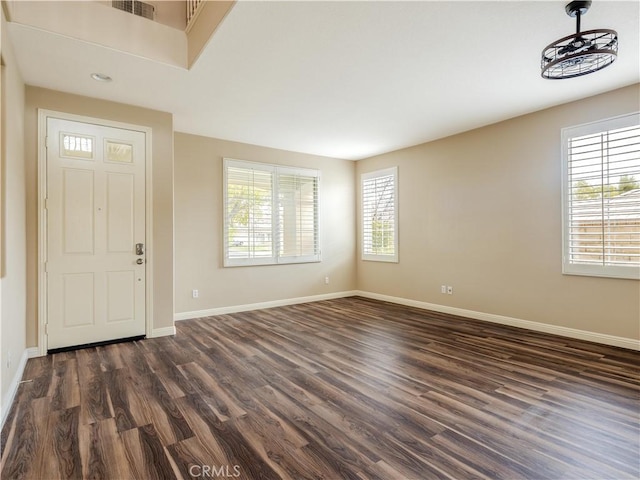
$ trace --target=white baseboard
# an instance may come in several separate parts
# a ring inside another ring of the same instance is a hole
[[[182,312],[174,314],[174,320],[176,321],[233,313],[291,305],[347,297],[360,294],[356,291],[345,291],[327,294],[323,294],[311,296],[293,298],[264,302],[257,303],[215,308],[204,310],[186,312]]]
[[[23,351],[21,356],[14,376],[7,391],[2,399],[2,407],[0,429],[2,429],[12,406],[21,380],[26,366],[27,360],[39,356],[39,351],[37,347],[31,347],[33,348],[28,348]]]
[[[621,337],[548,324],[499,315],[446,306],[386,295],[362,291],[358,291],[353,294],[364,297],[429,310],[510,326],[577,339],[640,351],[640,340],[631,338]]]
[[[171,336],[176,334],[176,330],[175,326],[171,326],[169,327],[157,328],[152,330],[152,333],[150,338],[154,338],[166,336]]]
[[[640,340],[559,326],[494,314],[430,303],[359,290],[311,296],[292,298],[280,300],[216,308],[187,312],[176,313],[173,320],[177,321],[261,309],[353,296],[357,295],[368,298],[424,309],[505,325],[577,339],[634,350],[640,351]],[[175,327],[172,333],[164,333],[164,335],[175,334]]]

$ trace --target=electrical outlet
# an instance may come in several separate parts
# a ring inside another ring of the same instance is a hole
[[[198,298],[199,296],[199,291],[197,289],[193,289],[195,290],[192,290],[192,298]]]
[[[451,286],[447,286],[447,294],[449,294],[449,295],[453,294],[453,287]]]
[[[442,294],[446,294],[447,292],[447,286],[445,285],[441,285],[441,292]]]
[[[324,279],[325,285],[327,285],[329,284],[329,276],[325,276],[325,281]]]

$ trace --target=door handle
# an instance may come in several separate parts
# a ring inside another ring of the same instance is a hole
[[[138,243],[135,245],[135,249],[136,255],[140,256],[144,254],[144,244],[142,243]]]

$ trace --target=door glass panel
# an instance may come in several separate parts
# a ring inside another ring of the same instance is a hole
[[[62,133],[61,135],[60,150],[61,148],[60,156],[85,159],[93,159],[94,155],[94,137]]]
[[[110,140],[106,140],[106,153],[105,157],[107,162],[122,163],[133,163],[133,146],[130,144],[115,142]]]

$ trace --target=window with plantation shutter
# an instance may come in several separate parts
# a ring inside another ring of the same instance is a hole
[[[397,167],[362,174],[361,179],[362,211],[362,259],[367,260],[393,262],[398,262],[398,219],[397,210],[398,206],[397,183]]]
[[[640,114],[636,113],[598,122],[562,129],[563,152],[563,272],[569,274],[640,279]]]
[[[291,259],[297,261],[318,261],[318,217],[317,213],[318,197],[318,176],[310,172],[303,171],[296,169],[278,168],[277,178],[279,229],[278,257],[282,260]]]
[[[318,222],[318,206],[319,172],[314,170],[279,166],[228,159],[224,159],[224,266],[261,265],[287,263],[315,262],[320,261]]]

